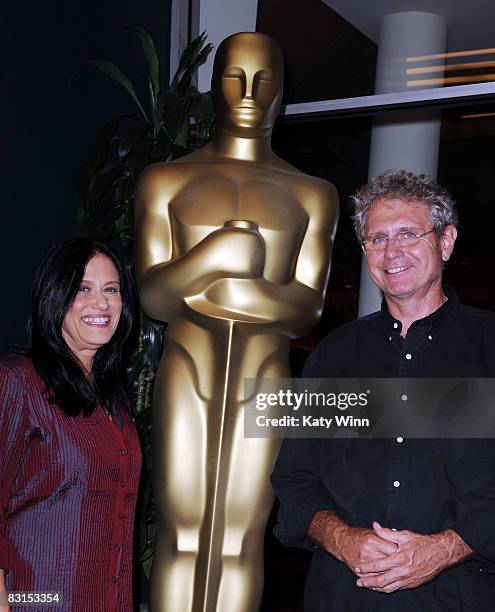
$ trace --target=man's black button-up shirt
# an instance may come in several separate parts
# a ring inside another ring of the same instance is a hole
[[[459,576],[468,569],[493,581],[495,577],[487,575],[495,570],[495,441],[475,439],[410,439],[400,437],[392,439],[294,439],[284,441],[271,480],[281,503],[275,534],[286,545],[314,549],[314,544],[307,536],[307,529],[315,513],[320,510],[332,510],[352,526],[370,528],[375,519],[387,528],[406,529],[425,534],[434,533],[453,528],[476,553],[474,559],[444,572],[430,584],[414,589],[415,598],[410,598],[411,590],[389,595],[355,587],[355,578],[349,569],[324,551],[318,551],[314,558],[306,591],[307,610],[347,610],[346,598],[374,610],[389,610],[391,603],[417,606],[433,597],[432,589],[460,590]],[[405,338],[400,337],[401,323],[389,314],[384,303],[381,311],[342,326],[324,339],[307,360],[303,373],[307,378],[384,377],[423,377],[438,378],[495,377],[495,314],[461,305],[453,289],[445,288],[448,299],[436,312],[412,324]],[[472,596],[452,594],[452,603],[437,610],[468,610],[481,608],[465,608]],[[314,593],[324,584],[324,600],[334,599],[334,604],[318,608],[307,588]],[[481,598],[477,605],[486,602],[479,583],[475,588]],[[495,611],[495,581],[491,600]],[[331,583],[338,581],[339,596]],[[424,605],[425,610],[438,609]]]

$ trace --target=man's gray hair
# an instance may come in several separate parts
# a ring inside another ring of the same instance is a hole
[[[397,198],[407,202],[418,202],[424,204],[428,209],[433,228],[440,233],[449,225],[458,225],[458,219],[455,207],[455,201],[449,192],[429,177],[423,174],[419,175],[403,170],[396,171],[390,170],[374,178],[358,190],[356,194],[351,198],[355,206],[353,218],[356,235],[360,243],[364,242],[366,218],[369,208],[375,200],[383,198]]]

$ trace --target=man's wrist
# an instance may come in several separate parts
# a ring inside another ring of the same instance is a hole
[[[436,540],[437,544],[443,548],[445,562],[444,567],[447,568],[461,562],[473,555],[473,551],[455,531],[451,529],[446,530],[433,535]]]
[[[320,546],[339,560],[344,561],[341,551],[343,550],[342,541],[345,537],[350,527],[334,513],[330,511],[319,511],[314,516],[308,529],[308,534],[311,539]]]

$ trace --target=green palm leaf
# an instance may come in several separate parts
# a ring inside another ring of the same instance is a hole
[[[170,86],[171,91],[177,91],[179,94],[184,95],[191,82],[192,77],[194,73],[201,65],[205,63],[209,54],[214,46],[210,43],[204,46],[206,39],[206,33],[204,32],[192,41],[182,54],[179,63],[177,71]]]
[[[148,117],[137,96],[135,89],[131,82],[120,70],[115,64],[107,60],[101,59],[88,61],[86,66],[90,66],[99,70],[120,84],[127,92],[137,105],[145,120],[148,121]],[[70,82],[82,71],[79,69],[70,77],[69,82]]]
[[[154,98],[157,100],[160,88],[159,69],[159,60],[154,41],[146,30],[139,26],[127,26],[123,29],[135,32],[138,36],[149,67],[149,75],[152,85]]]

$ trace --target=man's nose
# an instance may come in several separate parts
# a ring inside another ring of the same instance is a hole
[[[403,252],[403,247],[400,245],[398,240],[394,237],[389,237],[384,252],[384,256],[389,259],[393,259],[402,254]]]

